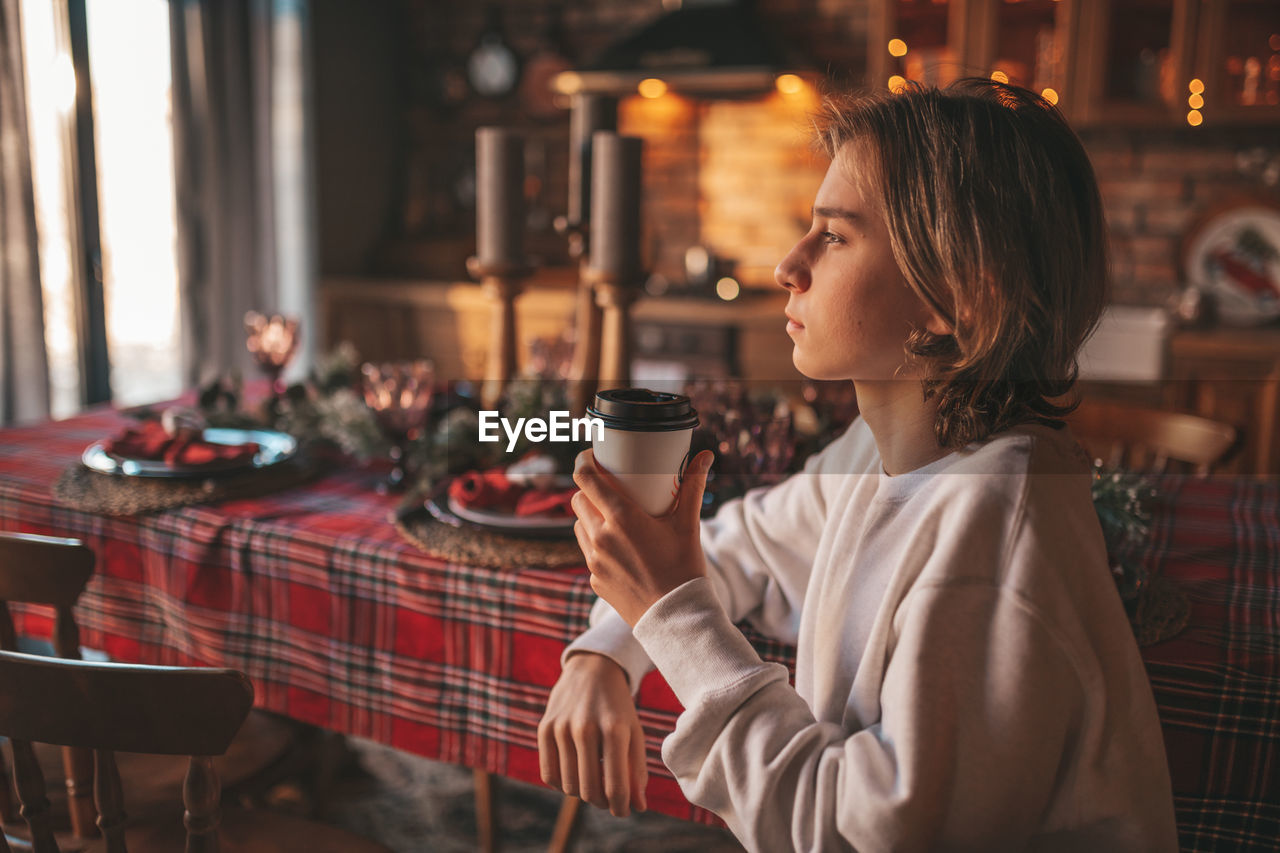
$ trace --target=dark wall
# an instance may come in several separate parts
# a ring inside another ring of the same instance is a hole
[[[399,0],[315,0],[311,3],[315,123],[319,253],[320,275],[367,273],[378,245],[396,222],[404,164],[403,104],[404,8]]]

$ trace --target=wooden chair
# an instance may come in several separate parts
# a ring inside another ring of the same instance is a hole
[[[1236,448],[1238,435],[1235,427],[1194,415],[1143,408],[1116,402],[1085,399],[1066,419],[1072,432],[1094,459],[1108,465],[1155,473],[1177,470],[1188,470],[1205,477]]]
[[[389,853],[388,848],[333,827],[265,811],[220,807],[221,789],[212,758],[225,752],[252,707],[253,688],[244,674],[230,669],[161,667],[65,660],[0,651],[0,734],[11,739],[18,798],[36,853],[59,852],[51,827],[49,801],[31,743],[41,742],[94,750],[93,787],[102,839],[90,852],[126,853],[127,849],[176,851],[184,848],[189,853],[256,853],[260,851],[298,851],[302,853]],[[124,808],[125,794],[113,755],[118,752],[190,756],[182,793],[185,814],[164,824],[128,825]],[[8,851],[7,842],[0,840],[0,851]]]
[[[0,650],[17,651],[13,625],[6,602],[10,601],[49,606],[54,610],[53,651],[63,659],[80,659],[79,630],[71,610],[94,571],[94,552],[76,540],[16,534],[0,534]],[[251,712],[229,748],[220,752],[216,770],[230,789],[251,790],[277,778],[276,769],[285,772],[295,738],[290,724],[267,713]],[[65,799],[59,791],[54,794],[54,822],[64,849],[82,849],[98,836],[91,786],[94,759],[88,751],[71,747],[60,748],[39,744],[35,753],[47,779],[61,773],[65,778]],[[116,758],[119,771],[131,788],[130,812],[140,817],[172,811],[180,800],[185,769],[182,761],[163,755],[122,754]],[[22,826],[14,827],[14,812],[3,758],[0,752],[0,818],[15,847],[30,844]]]

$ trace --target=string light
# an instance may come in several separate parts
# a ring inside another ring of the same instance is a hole
[[[1204,105],[1204,100],[1201,94],[1193,94],[1188,97],[1188,105],[1194,109],[1201,109]]]
[[[659,98],[666,94],[668,90],[668,86],[663,80],[656,78],[646,78],[639,83],[637,89],[639,94],[643,97],[651,99]]]
[[[902,90],[906,86],[906,82],[905,78],[899,75],[892,75],[888,81],[888,89],[895,94]]]
[[[992,71],[991,78],[992,80],[1003,84],[1009,84],[1009,79],[1006,73],[1000,70]]]
[[[1193,78],[1189,83],[1188,87],[1190,92],[1193,94],[1202,94],[1206,88],[1204,84],[1199,78]]]
[[[571,71],[566,71],[559,74],[554,78],[553,85],[556,91],[563,95],[574,95],[582,89],[582,81],[580,75]]]
[[[1191,109],[1187,115],[1187,121],[1189,125],[1195,127],[1200,126],[1203,122],[1203,115],[1196,109]]]
[[[1043,98],[1051,104],[1056,105],[1059,100],[1059,94],[1052,88],[1045,88],[1041,94]]]
[[[888,42],[888,52],[895,57],[901,57],[906,55],[908,51],[908,47],[904,41],[895,37]]]
[[[722,277],[717,281],[715,289],[717,296],[724,301],[733,301],[740,295],[741,289],[739,283],[734,279],[730,277]]]
[[[776,78],[775,85],[778,91],[785,95],[794,95],[800,93],[804,86],[803,80],[798,76],[794,74],[782,74]]]

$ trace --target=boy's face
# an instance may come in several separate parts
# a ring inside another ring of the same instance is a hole
[[[786,329],[794,342],[793,361],[799,372],[813,379],[878,380],[906,377],[904,343],[913,327],[923,327],[940,334],[948,332],[945,323],[908,287],[891,253],[888,229],[875,205],[849,177],[849,170],[858,168],[859,148],[846,145],[828,170],[814,202],[812,226],[775,269],[775,280],[790,292],[786,313],[789,321]]]

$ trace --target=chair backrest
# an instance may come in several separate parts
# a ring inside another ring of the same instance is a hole
[[[54,609],[53,642],[55,653],[64,658],[80,659],[79,630],[71,610],[93,573],[95,561],[94,552],[76,540],[24,534],[0,533],[0,651],[17,651],[17,641],[7,602],[46,605]],[[92,797],[93,756],[89,751],[67,747],[63,752],[68,810],[73,833],[81,838],[95,837],[97,812]],[[0,757],[0,818],[8,820],[15,816],[4,762]]]
[[[76,540],[22,534],[0,533],[0,650],[15,650],[12,623],[5,603],[10,601],[51,606],[55,611],[54,645],[57,652],[62,657],[79,658],[78,630],[70,611],[93,573],[95,560],[93,551]]]
[[[117,751],[192,756],[184,786],[188,853],[217,850],[219,783],[210,758],[225,752],[252,707],[253,689],[245,674],[229,669],[160,667],[65,660],[0,651],[0,735],[11,739],[14,757],[14,774],[22,812],[30,827],[35,853],[58,851],[49,823],[48,802],[31,743],[38,742],[92,749],[95,756],[94,791],[100,812],[98,823],[110,851],[125,851],[123,793],[113,754]]]
[[[1133,470],[1161,473],[1177,468],[1188,469],[1202,476],[1207,475],[1236,448],[1238,433],[1234,426],[1194,415],[1150,409],[1108,401],[1084,400],[1076,411],[1066,418],[1074,435],[1095,459],[1114,467],[1122,466]]]

